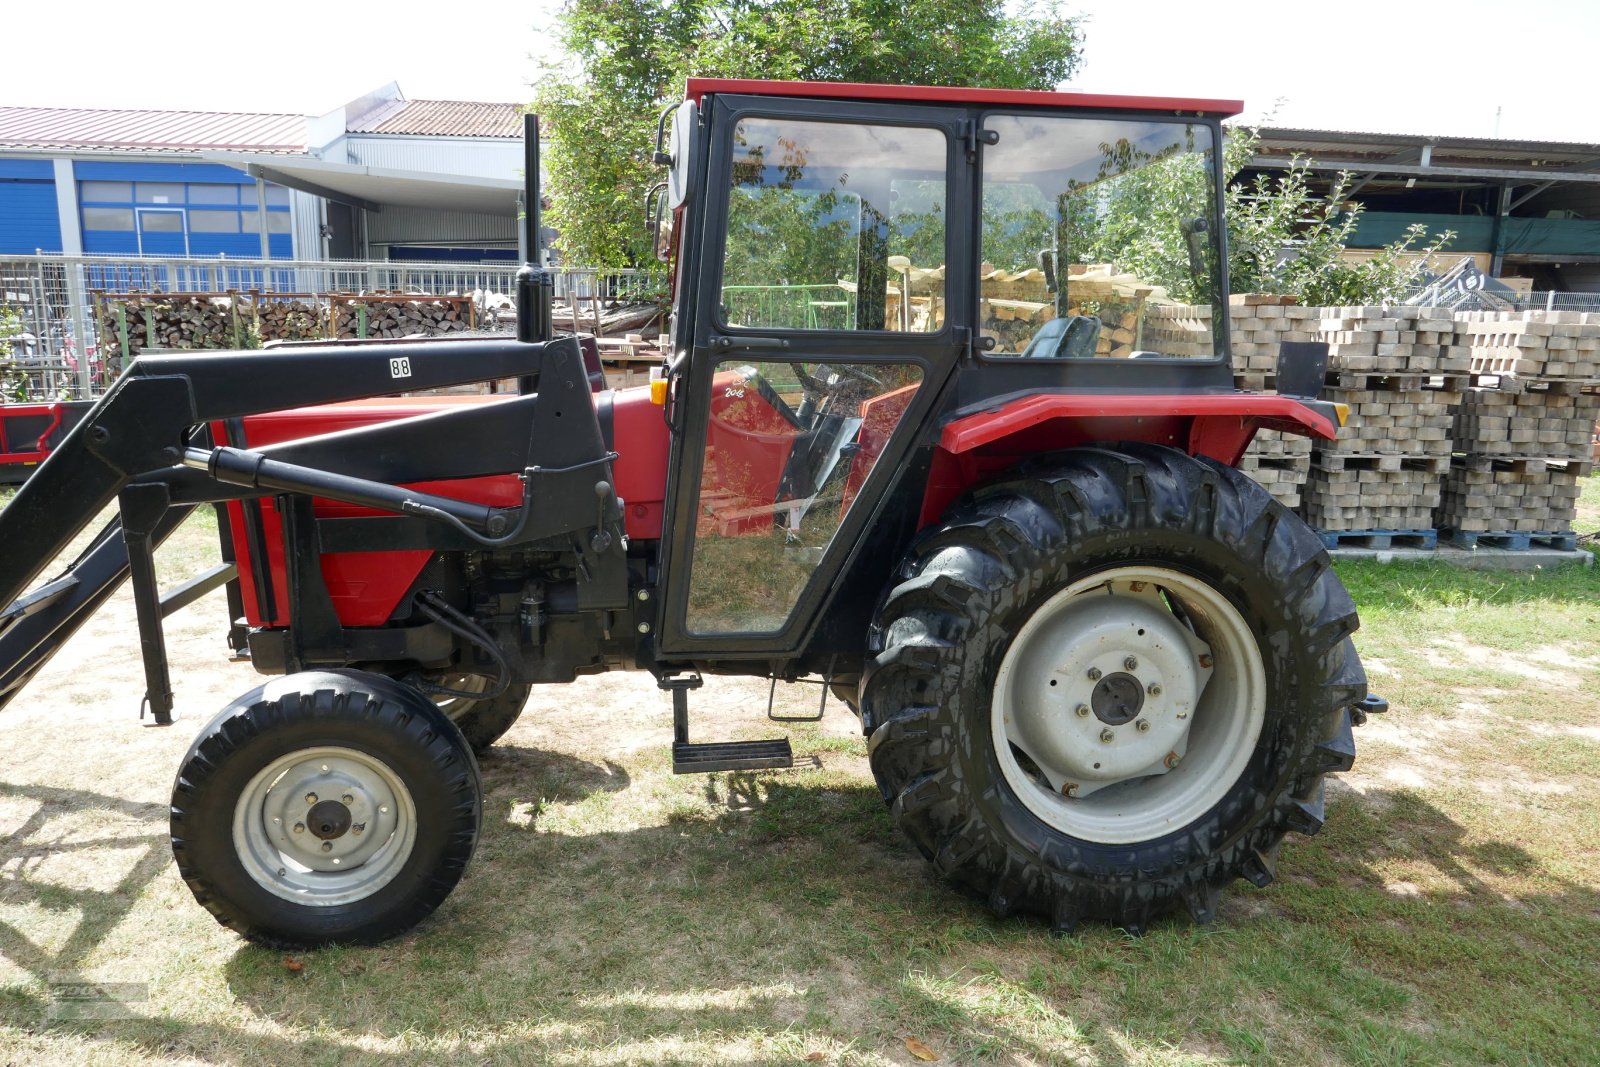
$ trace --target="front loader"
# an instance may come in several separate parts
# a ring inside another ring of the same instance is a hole
[[[1063,930],[1086,918],[1137,931],[1173,909],[1207,922],[1230,881],[1270,882],[1284,834],[1322,826],[1324,775],[1353,763],[1352,726],[1377,709],[1351,641],[1357,614],[1315,533],[1234,468],[1258,429],[1333,438],[1345,412],[1315,398],[1326,350],[1286,344],[1277,396],[1236,391],[1230,375],[1220,139],[1233,102],[877,85],[690,80],[686,102],[664,116],[656,156],[669,173],[654,219],[674,279],[669,358],[648,387],[607,390],[585,339],[552,335],[547,273],[529,265],[519,274],[517,339],[284,344],[261,352],[141,356],[0,513],[0,707],[9,702],[125,578],[132,581],[152,721],[173,721],[161,618],[217,587],[227,588],[230,650],[270,677],[207,724],[182,762],[171,798],[172,842],[179,869],[201,904],[245,937],[276,944],[380,941],[410,928],[449,895],[471,859],[482,817],[476,757],[513,724],[532,686],[615,669],[648,670],[673,697],[675,772],[788,767],[789,742],[691,740],[690,699],[707,673],[819,682],[858,713],[887,812],[945,878],[1002,914],[1034,914]],[[158,589],[152,553],[193,509],[217,509],[223,563],[177,590]],[[1139,275],[1094,265],[1092,253],[1116,237],[1146,249]],[[114,502],[117,515],[55,579],[38,581],[70,542]],[[511,380],[518,391],[479,397],[417,395],[448,386]],[[537,131],[529,136],[529,233],[538,234]]]

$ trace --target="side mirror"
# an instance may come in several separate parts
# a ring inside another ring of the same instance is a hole
[[[670,191],[666,182],[659,182],[649,190],[646,197],[645,214],[646,227],[651,237],[651,245],[657,259],[664,263],[670,260],[673,250],[673,225],[674,217],[670,202]]]

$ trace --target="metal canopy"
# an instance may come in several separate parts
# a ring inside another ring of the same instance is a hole
[[[1252,167],[1285,168],[1296,155],[1304,158],[1308,169],[1319,172],[1347,171],[1361,175],[1434,180],[1448,184],[1600,183],[1600,145],[1566,142],[1517,141],[1488,138],[1449,137],[1277,128],[1262,128]]]
[[[516,217],[521,183],[516,180],[398,170],[312,159],[228,152],[202,152],[203,158],[243,169],[249,174],[321,197],[374,212],[389,205],[448,211],[460,211]]]

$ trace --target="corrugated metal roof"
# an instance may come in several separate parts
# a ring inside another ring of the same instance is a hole
[[[1258,157],[1287,157],[1296,153],[1320,159],[1348,160],[1358,164],[1415,163],[1423,146],[1427,146],[1432,166],[1468,167],[1479,166],[1551,168],[1553,178],[1561,167],[1581,169],[1600,161],[1600,145],[1580,143],[1414,134],[1397,134],[1263,127],[1257,150]]]
[[[347,133],[506,138],[520,138],[522,131],[522,105],[516,104],[436,100],[400,100],[388,102],[347,124]]]
[[[0,148],[64,149],[103,148],[156,151],[235,150],[270,153],[304,153],[307,149],[305,116],[285,114],[139,110],[0,107]]]

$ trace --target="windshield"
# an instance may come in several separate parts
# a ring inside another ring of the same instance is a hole
[[[984,149],[979,321],[984,336],[994,339],[993,355],[1040,358],[1214,358],[1223,352],[1216,339],[1221,328],[1212,127],[1202,123],[1040,116],[989,116],[983,125],[999,139]]]

